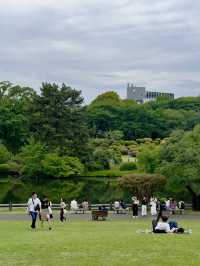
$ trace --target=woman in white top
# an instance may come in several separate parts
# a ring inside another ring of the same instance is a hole
[[[157,214],[157,199],[155,198],[151,198],[150,201],[151,210],[151,214],[152,216],[156,216]]]
[[[158,232],[169,233],[171,232],[169,224],[167,221],[168,221],[168,217],[161,217],[162,221],[157,223],[157,224],[155,228],[155,232],[160,233]]]
[[[75,211],[75,213],[78,209],[78,204],[76,200],[75,199],[71,201],[70,206],[71,211]]]

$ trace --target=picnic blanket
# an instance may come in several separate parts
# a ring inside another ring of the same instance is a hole
[[[146,228],[148,229],[139,229],[135,232],[138,234],[157,234],[153,232],[152,229]],[[186,230],[185,230],[183,234],[192,234],[192,229],[188,229]],[[174,234],[176,234],[175,232]]]

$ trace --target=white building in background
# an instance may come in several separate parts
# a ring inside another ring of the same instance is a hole
[[[127,99],[131,99],[136,101],[140,103],[143,103],[147,101],[157,99],[155,98],[162,97],[160,96],[166,97],[170,99],[174,99],[174,95],[175,94],[171,93],[155,92],[149,91],[146,90],[146,87],[138,87],[128,83],[127,88]]]

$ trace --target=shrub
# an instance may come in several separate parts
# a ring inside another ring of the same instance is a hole
[[[132,162],[127,162],[122,164],[121,163],[120,170],[123,171],[136,170],[137,168],[137,167],[136,163]]]
[[[164,188],[165,185],[167,180],[166,177],[158,174],[131,174],[118,178],[118,183],[119,187],[123,189],[127,189],[132,195],[136,195],[137,197],[141,198],[144,196],[148,197],[152,196],[155,192],[159,191]]]
[[[49,176],[47,177],[64,178],[70,176],[79,175],[84,172],[84,168],[79,159],[75,157],[62,157],[55,153],[50,153],[46,155],[44,160],[42,162],[43,171],[44,175]]]
[[[10,165],[8,164],[7,164],[3,163],[5,164],[0,164],[0,173],[8,173],[10,169]]]
[[[90,163],[86,163],[85,166],[88,172],[89,171],[97,171],[104,170],[104,168],[102,164],[98,162],[88,162]]]
[[[0,163],[4,164],[5,163],[11,159],[11,154],[3,144],[0,144]]]
[[[121,154],[124,155],[128,155],[129,153],[129,151],[127,147],[123,146],[122,146],[120,150]]]
[[[12,174],[18,175],[20,168],[19,170],[19,165],[15,162],[7,162],[9,163],[0,164],[0,174],[5,174],[14,175]]]

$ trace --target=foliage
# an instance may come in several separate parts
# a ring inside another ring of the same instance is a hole
[[[114,158],[114,155],[110,149],[109,150],[105,148],[101,147],[97,147],[99,148],[96,148],[93,155],[94,155],[94,158],[95,162],[96,162],[102,165],[103,167],[103,169],[110,169],[110,165],[112,158],[113,156]]]
[[[6,147],[2,144],[0,144],[0,164],[7,163],[11,158],[11,154]]]
[[[115,130],[113,131],[109,131],[105,133],[105,138],[109,140],[111,143],[121,140],[123,137],[123,132],[119,130]]]
[[[138,156],[137,155],[138,161],[139,169],[147,173],[154,173],[159,164],[159,156],[160,148],[159,146],[154,144],[152,144],[144,145],[146,144],[142,145]]]
[[[20,161],[21,167],[20,172],[23,177],[25,178],[29,178],[33,179],[34,178],[38,180],[39,176],[40,178],[42,174],[42,162],[44,159],[47,152],[45,146],[39,142],[36,142],[32,137],[29,141],[29,143],[23,147],[21,151],[16,157],[16,159]]]
[[[136,170],[137,168],[137,167],[136,163],[132,162],[124,162],[126,163],[122,163],[120,167],[120,170],[123,171]]]
[[[51,153],[47,154],[42,162],[42,168],[43,174],[49,177],[59,178],[63,178],[76,175],[80,175],[83,172],[84,168],[78,158],[70,157],[62,157],[55,153]]]
[[[168,189],[175,193],[183,193],[184,189],[188,185],[193,187],[199,191],[200,175],[200,127],[198,124],[193,130],[188,132],[178,131],[174,132],[171,136],[162,147],[160,153],[160,160],[161,162],[159,168],[156,170],[169,177],[168,182]]]
[[[28,110],[31,102],[35,93],[33,89],[26,87],[22,87],[18,85],[14,85],[9,82],[0,82],[0,138],[3,144],[5,144],[11,151],[16,152],[20,151],[21,146],[25,144],[26,140],[30,137],[29,132],[29,125]]]
[[[123,100],[118,100],[114,96],[111,101],[105,99],[105,94],[101,94],[87,109],[88,121],[90,127],[93,128],[93,136],[104,136],[106,132],[118,130],[123,132],[124,139],[129,140],[140,138],[161,138],[166,137],[176,129],[191,129],[198,123],[200,123],[200,103],[199,98],[186,99],[185,102],[186,108],[184,108],[184,99],[172,100],[168,100],[164,99],[153,102],[140,105],[134,103],[130,104],[122,104]],[[98,104],[94,104],[97,100]],[[191,104],[193,100],[194,105]]]
[[[125,189],[127,189],[132,195],[136,195],[137,197],[141,198],[145,196],[149,198],[151,196],[157,191],[162,188],[163,188],[166,182],[166,177],[156,174],[130,174],[122,177],[118,178],[118,183],[120,188]]]
[[[83,102],[83,98],[81,96],[81,92],[68,87],[64,84],[60,87],[56,84],[43,83],[41,89],[41,94],[35,96],[34,100],[31,106],[31,130],[36,138],[47,145],[48,149],[52,151],[58,150],[60,154],[64,155],[77,156],[81,159],[86,156],[87,150],[88,135],[88,131],[86,123],[86,118],[84,114],[84,108],[80,107]]]
[[[111,92],[106,92],[98,96],[97,97],[94,101],[92,101],[91,105],[92,107],[100,105],[102,106],[107,105],[119,105],[121,101],[120,97],[119,96],[116,92],[110,91]]]
[[[118,145],[110,144],[113,142],[108,139],[104,140],[97,141],[99,140],[93,142],[94,147],[94,151],[92,156],[92,160],[90,166],[88,165],[91,171],[92,170],[97,170],[110,169],[111,165],[114,164],[118,164],[120,163],[122,159],[121,156],[120,148]]]
[[[8,163],[6,164],[5,162],[4,164],[0,164],[0,174],[8,173],[10,169],[10,165]]]

